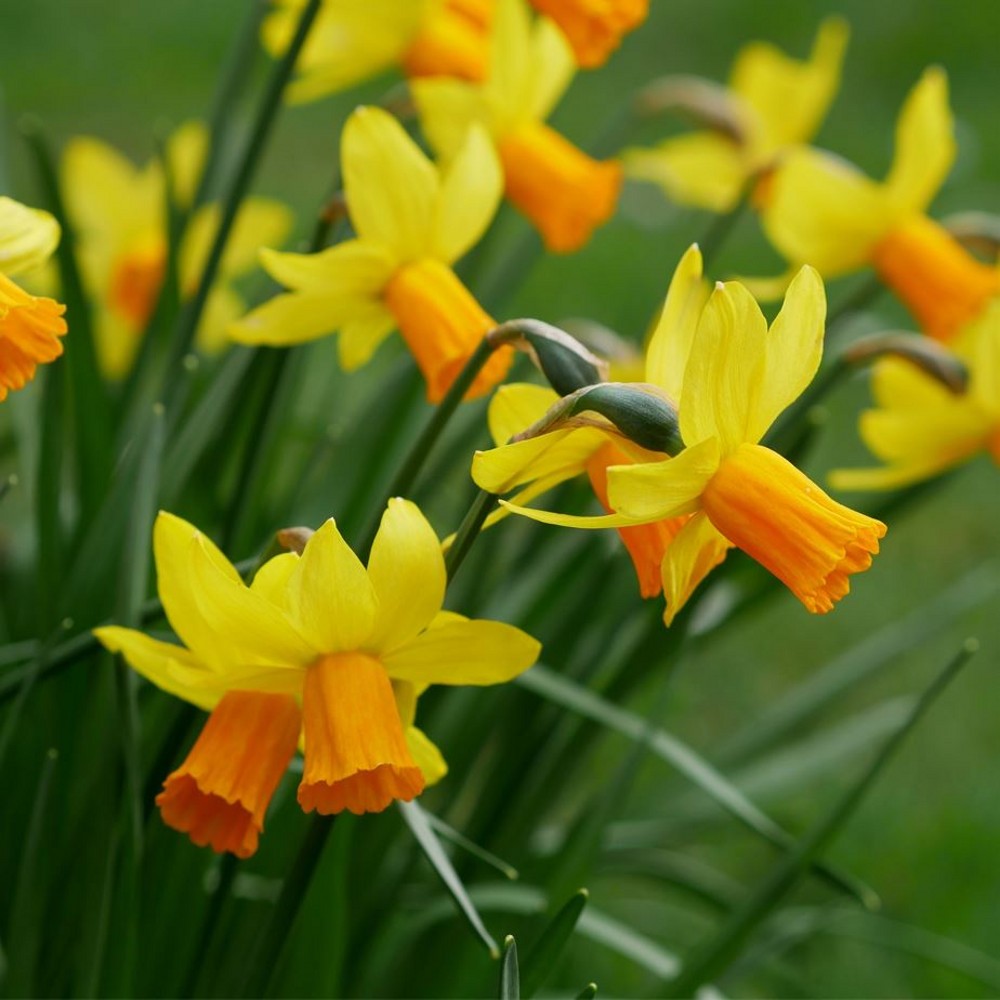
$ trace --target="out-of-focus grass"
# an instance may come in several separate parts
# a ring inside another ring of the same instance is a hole
[[[915,688],[967,633],[980,636],[984,652],[922,727],[833,850],[835,858],[879,888],[891,915],[995,953],[1000,900],[995,890],[1000,813],[995,764],[1000,756],[999,697],[995,683],[1000,637],[998,602],[993,599],[844,699],[837,712],[808,727],[802,738],[892,695]],[[117,0],[42,1],[23,5],[0,38],[5,128],[0,178],[29,201],[34,192],[26,158],[12,128],[21,114],[39,115],[59,142],[77,133],[95,133],[143,160],[152,154],[154,130],[205,113],[220,62],[247,0],[127,4]],[[983,459],[894,523],[872,571],[852,581],[852,596],[826,619],[811,618],[787,595],[722,638],[701,647],[676,681],[671,716],[682,735],[709,754],[791,686],[862,637],[933,599],[940,589],[1000,550],[1000,472]],[[888,167],[896,112],[909,87],[929,62],[947,67],[959,126],[961,157],[936,206],[939,211],[1000,207],[1000,134],[997,130],[996,41],[1000,10],[992,0],[951,5],[928,0],[896,6],[851,0],[836,7],[853,25],[843,87],[820,137],[822,141],[878,176]],[[556,118],[581,143],[598,134],[632,88],[662,72],[693,72],[721,78],[741,42],[762,37],[803,55],[828,5],[787,0],[758,5],[732,0],[653,0],[653,16],[602,73],[581,76]],[[592,317],[636,339],[642,335],[681,250],[709,224],[707,216],[662,205],[648,213],[649,192],[629,192],[625,210],[578,256],[545,259],[516,298],[509,314]],[[382,92],[374,85],[356,94],[284,113],[256,189],[286,199],[299,211],[303,234],[329,183],[340,121],[354,103]],[[971,984],[918,959],[829,936],[802,951],[808,981],[825,995],[856,995],[859,989],[909,995],[967,995]],[[849,417],[865,400],[858,384],[839,394],[815,466],[863,459]],[[766,803],[782,820],[800,828],[858,766],[854,758],[820,772],[810,794]],[[720,259],[718,272],[776,266],[748,219]],[[662,765],[649,761],[628,807],[634,818],[670,815]],[[616,882],[616,911],[638,925],[670,918],[662,903],[632,891],[626,879]],[[737,876],[756,870],[762,858],[739,856],[726,841],[704,844],[705,857]],[[584,945],[572,951],[581,982],[601,974]],[[902,322],[902,312],[884,299],[869,325]]]

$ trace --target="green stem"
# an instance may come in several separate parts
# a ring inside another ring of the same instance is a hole
[[[257,113],[255,122],[235,175],[223,201],[220,222],[195,293],[180,313],[168,366],[170,372],[192,346],[200,319],[219,270],[232,228],[264,149],[287,83],[293,72],[296,61],[322,4],[322,0],[309,0],[300,18],[295,34],[286,52],[273,70]]]
[[[357,550],[361,556],[370,550],[388,500],[398,496],[406,496],[411,490],[432,449],[479,373],[488,361],[497,345],[489,335],[480,342],[414,442],[405,460],[389,486],[384,502],[377,508]]]
[[[853,314],[872,304],[885,291],[885,286],[878,277],[874,276],[855,290],[842,301],[828,314],[826,326],[828,336],[832,329],[836,327]]]
[[[461,523],[445,559],[445,563],[448,580],[451,582],[467,555],[479,534],[487,517],[497,504],[497,496],[481,489],[476,496]]]
[[[702,255],[703,267],[707,271],[728,238],[743,215],[749,203],[749,192],[752,188],[748,187],[741,195],[735,206],[727,212],[716,216],[706,229],[701,238],[697,241]]]
[[[714,937],[685,963],[678,976],[668,985],[665,997],[693,997],[702,985],[715,980],[739,954],[748,937],[780,903],[817,856],[850,817],[869,789],[909,734],[921,720],[928,709],[977,650],[979,644],[969,639],[924,692],[906,720],[885,742],[867,768],[826,814],[801,839],[796,849],[778,863],[745,903],[737,909]]]

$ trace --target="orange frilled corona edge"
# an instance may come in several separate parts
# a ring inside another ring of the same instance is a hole
[[[811,613],[826,613],[849,592],[849,576],[868,569],[886,531],[886,525],[836,502],[784,458],[762,446],[744,444],[724,460],[702,495],[702,508],[718,530],[787,585]]]
[[[602,65],[619,45],[624,34],[638,26],[648,16],[649,0],[531,0],[534,7],[557,23],[565,34],[573,50],[577,63],[583,68],[592,68]]]
[[[48,298],[31,296],[7,277],[0,273],[0,400],[5,399],[9,391],[23,388],[34,376],[38,364],[52,362],[64,352],[60,338],[66,334],[65,306]]]

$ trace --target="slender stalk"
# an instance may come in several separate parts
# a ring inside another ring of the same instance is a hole
[[[321,6],[322,0],[308,0],[288,49],[272,71],[252,129],[235,175],[223,201],[220,222],[195,293],[182,310],[175,331],[168,371],[172,369],[190,349],[212,286],[217,275],[235,219],[257,167],[268,138],[287,83],[291,76],[298,57]]]
[[[706,229],[701,238],[697,241],[701,252],[704,267],[706,271],[714,261],[724,244],[731,234],[742,217],[749,203],[749,192],[753,188],[749,187],[744,190],[735,206],[727,212],[716,216]]]
[[[870,280],[863,284],[841,302],[827,315],[827,334],[852,315],[872,304],[885,291],[885,286],[877,276],[873,276]]]
[[[448,580],[452,581],[459,568],[464,561],[481,530],[486,519],[497,504],[497,496],[481,489],[477,494],[459,527],[445,559],[445,563]]]
[[[686,962],[676,979],[669,983],[665,997],[693,997],[702,985],[714,980],[725,971],[756,927],[776,908],[816,857],[843,826],[908,735],[921,720],[928,709],[977,650],[978,642],[968,640],[921,696],[907,719],[888,739],[863,773],[801,840],[797,848],[778,863],[745,903],[736,910],[711,941]]]

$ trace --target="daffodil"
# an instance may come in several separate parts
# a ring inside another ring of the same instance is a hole
[[[602,65],[621,42],[622,36],[635,28],[648,16],[649,0],[530,0],[533,6],[556,23],[564,33],[571,46],[578,65],[587,69]]]
[[[409,77],[442,75],[474,80],[484,79],[487,71],[488,33],[493,0],[325,0],[298,60],[297,75],[286,92],[293,103],[310,101],[343,90],[398,66]],[[262,26],[262,40],[265,47],[275,58],[285,53],[296,29],[306,0],[278,0]]]
[[[916,366],[898,358],[884,358],[875,365],[872,380],[876,407],[861,414],[860,432],[869,449],[886,464],[878,468],[837,470],[829,476],[835,488],[847,490],[889,489],[906,486],[935,475],[986,451],[1000,465],[1000,302],[993,300],[979,318],[965,328],[950,347],[968,371],[968,389],[957,394]]]
[[[726,91],[700,85],[697,93],[710,94],[713,114],[720,127],[675,136],[650,149],[634,148],[624,151],[623,162],[628,176],[658,184],[672,201],[717,212],[732,210],[751,184],[764,193],[768,172],[792,151],[810,141],[817,131],[839,86],[841,67],[849,33],[846,23],[836,17],[822,22],[808,60],[795,60],[767,42],[753,42],[743,48],[734,62]]]
[[[753,296],[739,283],[718,284],[698,316],[688,320],[688,335],[672,341],[669,362],[664,354],[664,371],[676,365],[684,371],[679,394],[680,429],[685,447],[676,456],[649,463],[611,466],[607,471],[607,502],[615,513],[597,517],[577,517],[516,506],[516,512],[544,522],[583,528],[624,527],[690,516],[667,549],[662,572],[665,593],[685,593],[691,582],[719,560],[726,544],[741,548],[782,581],[811,612],[826,612],[849,591],[848,576],[867,569],[887,528],[880,522],[835,502],[786,459],[759,443],[777,417],[812,382],[821,358],[826,303],[822,282],[815,270],[804,268],[791,283],[782,309],[770,330]]]
[[[167,256],[167,197],[162,166],[156,159],[139,168],[106,143],[87,136],[69,141],[62,159],[62,181],[69,216],[75,227],[83,276],[96,305],[95,333],[99,362],[106,377],[119,380],[129,371],[155,307],[164,280]],[[219,279],[210,294],[198,332],[198,347],[210,353],[226,345],[225,326],[246,310],[232,282],[255,266],[258,247],[283,241],[291,228],[292,216],[280,202],[256,197],[244,200],[221,264]],[[191,207],[200,173],[208,135],[200,124],[190,123],[175,131],[167,146],[175,194],[181,207]],[[181,296],[193,295],[220,220],[219,206],[212,204],[196,209],[185,231],[177,259]]]
[[[164,820],[197,843],[246,857],[256,849],[267,806],[302,738],[304,766],[297,799],[304,810],[323,813],[380,811],[396,800],[410,801],[446,770],[439,752],[413,722],[417,695],[429,684],[484,685],[505,682],[532,665],[540,651],[536,641],[512,626],[441,611],[447,579],[439,540],[419,509],[401,498],[389,503],[365,568],[343,540],[332,518],[310,537],[301,554],[286,552],[264,563],[248,588],[222,553],[190,523],[161,512],[153,531],[158,587],[166,615],[184,645],[165,642],[130,629],[103,626],[95,631],[101,642],[159,687],[212,713],[185,762],[168,777],[158,800]]]
[[[529,384],[503,385],[489,402],[488,423],[496,448],[475,453],[471,475],[480,487],[499,494],[519,489],[510,504],[520,506],[566,480],[586,474],[599,501],[608,512],[607,475],[608,467],[662,460],[666,455],[640,448],[609,423],[596,419],[535,436],[524,436],[525,431],[542,419],[559,398],[551,389]],[[701,255],[695,246],[684,255],[673,277],[663,309],[647,347],[643,371],[638,376],[646,387],[676,401],[680,394],[687,351],[708,292],[702,277]],[[665,592],[668,625],[706,573],[724,557],[726,546],[720,543],[705,571],[679,579],[666,558],[671,544],[689,518],[685,515],[645,524],[619,527],[619,534],[633,562],[642,597],[649,598]],[[493,514],[487,523],[493,524],[511,509],[509,505]]]
[[[595,228],[607,220],[615,210],[622,177],[621,166],[615,161],[598,162],[588,156],[544,122],[572,80],[575,61],[560,29],[544,17],[533,21],[524,0],[498,0],[494,20],[489,78],[480,85],[445,79],[415,81],[411,88],[428,141],[446,161],[455,158],[472,123],[482,125],[491,137],[502,164],[507,197],[531,220],[540,233],[548,250],[568,253],[584,245]]]
[[[272,299],[230,327],[230,335],[239,342],[289,345],[339,331],[339,356],[342,367],[349,372],[366,363],[386,336],[398,329],[424,375],[430,400],[439,402],[485,334],[496,325],[449,266],[477,242],[495,213],[502,190],[501,170],[486,135],[479,129],[470,129],[459,152],[446,169],[437,169],[390,114],[376,107],[357,108],[345,125],[341,146],[345,200],[357,238],[311,255],[262,251],[264,270],[292,291]],[[512,352],[504,347],[493,354],[470,389],[470,397],[484,393],[505,377]]]
[[[973,258],[942,226],[924,214],[951,169],[956,150],[946,75],[940,68],[927,69],[904,103],[897,123],[894,162],[884,182],[874,182],[849,163],[818,149],[802,148],[788,155],[771,179],[760,215],[771,242],[795,266],[808,262],[829,278],[869,266],[901,298],[927,334],[949,342],[966,324],[978,316],[1000,289],[1000,271]]]
[[[49,298],[32,296],[25,291],[9,276],[39,268],[48,260],[58,243],[60,235],[58,223],[50,214],[26,206],[4,195],[0,200],[0,401],[5,399],[9,391],[20,389],[33,378],[38,364],[51,362],[62,354],[63,348],[59,338],[68,331],[63,316],[66,307]]]

